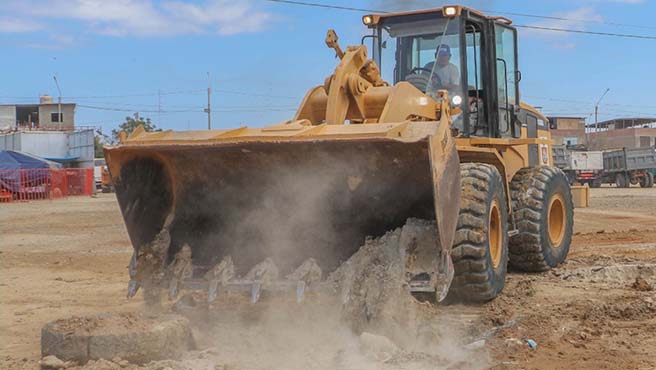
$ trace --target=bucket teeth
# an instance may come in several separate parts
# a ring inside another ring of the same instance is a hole
[[[245,279],[249,280],[258,281],[265,284],[277,280],[279,275],[279,271],[277,267],[271,258],[267,258],[255,266],[246,274]]]
[[[322,290],[322,271],[317,262],[311,258],[307,259],[297,268],[283,279],[278,268],[271,258],[267,258],[253,267],[242,277],[238,277],[235,272],[235,266],[231,257],[227,256],[207,271],[202,279],[191,277],[191,263],[187,264],[182,261],[191,261],[189,250],[183,247],[170,266],[169,294],[174,298],[180,289],[202,289],[208,292],[208,303],[212,303],[224,292],[235,292],[250,293],[250,299],[252,303],[257,303],[260,299],[263,291],[289,294],[295,291],[297,303],[303,302],[306,292]]]
[[[305,292],[306,285],[305,281],[301,280],[299,280],[298,282],[297,280],[296,291],[296,299],[297,303],[301,303],[303,301]]]
[[[263,286],[265,286],[277,280],[279,275],[279,270],[271,258],[267,258],[255,266],[246,274],[245,279],[251,281],[252,281],[251,292],[251,302],[255,303],[259,300]]]
[[[235,274],[233,262],[231,256],[226,256],[221,262],[216,265],[205,274],[205,279],[209,281],[208,296],[208,303],[215,301],[220,292],[219,291],[220,287],[228,283],[229,280],[233,278]]]
[[[322,277],[322,271],[314,258],[308,258],[295,270],[290,274],[285,277],[289,280],[299,281],[303,281],[307,284],[311,284],[320,281]]]
[[[297,303],[301,303],[303,301],[306,288],[307,285],[311,285],[321,280],[322,275],[322,271],[314,258],[308,258],[295,270],[290,274],[286,276],[286,279],[296,281],[296,297]]]
[[[191,278],[193,273],[192,260],[192,254],[191,247],[185,243],[178,253],[175,256],[173,261],[169,266],[169,272],[171,277],[169,285],[169,298],[174,299],[179,294],[179,287],[183,281],[183,280]]]
[[[219,294],[219,280],[212,280],[209,282],[208,291],[208,303],[211,303],[215,301]]]
[[[136,278],[137,278],[137,261],[136,252],[133,252],[128,268],[130,278],[128,286],[127,298],[131,298],[136,295],[140,285]]]
[[[262,288],[262,283],[259,281],[254,281],[251,287],[251,302],[253,303],[257,303],[260,297]]]

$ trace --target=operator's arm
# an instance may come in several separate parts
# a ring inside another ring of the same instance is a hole
[[[448,69],[449,77],[446,82],[445,80],[444,87],[448,90],[458,90],[460,87],[460,75],[457,66],[453,65],[454,64],[449,64]]]

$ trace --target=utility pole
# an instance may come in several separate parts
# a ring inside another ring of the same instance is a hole
[[[204,110],[207,114],[207,116],[208,130],[211,130],[211,83],[210,74],[211,73],[207,72],[208,79],[207,96],[207,106]]]
[[[158,123],[161,128],[163,126],[161,120],[161,89],[158,89]]]
[[[609,91],[611,89],[607,88],[597,102],[595,106],[595,127],[596,127],[595,131],[597,132],[599,131],[598,118],[598,108],[601,101],[604,97]]]
[[[62,101],[61,90],[58,82],[57,75],[56,73],[53,77],[55,83],[58,90],[58,122],[61,126],[63,123],[61,107]]]

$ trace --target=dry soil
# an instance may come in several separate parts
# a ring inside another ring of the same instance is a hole
[[[373,357],[373,363],[384,363],[387,368],[417,368],[408,364],[436,361],[444,357],[444,352],[480,353],[481,362],[450,362],[451,368],[536,369],[656,369],[656,296],[656,278],[656,189],[634,188],[627,189],[605,188],[591,190],[591,207],[575,211],[575,234],[568,261],[562,266],[548,273],[538,274],[510,273],[503,293],[493,302],[476,306],[454,304],[440,307],[424,306],[442,326],[426,330],[447,330],[454,338],[431,354],[399,353],[392,357]],[[125,299],[128,278],[127,267],[132,249],[113,194],[102,194],[95,198],[73,197],[63,200],[0,204],[0,369],[37,369],[40,356],[40,329],[46,322],[64,317],[109,312],[133,312],[143,309],[141,294],[130,300]],[[320,340],[290,340],[298,351],[272,359],[271,368],[285,368],[284,359],[321,352],[322,343],[358,343],[359,338],[341,333],[328,333],[320,319],[297,334],[314,330],[324,333]],[[234,351],[245,351],[251,357],[263,352],[268,344],[261,341],[257,331],[247,331],[243,335],[236,333],[224,343],[244,342]],[[211,350],[192,353],[190,361],[207,370],[206,358],[219,356],[217,362],[209,363],[216,368],[229,368],[241,352],[222,361],[220,356]],[[287,312],[272,318],[278,326],[298,320],[298,314]],[[90,363],[88,368],[121,368],[115,362]],[[236,318],[248,323],[251,315],[261,314],[245,311]],[[153,364],[151,368],[185,368],[172,364]],[[282,342],[294,336],[293,332],[276,339]],[[372,368],[372,363],[355,363],[361,368]],[[532,349],[527,343],[530,338],[538,346]],[[287,349],[275,347],[265,349],[274,352]],[[470,343],[466,351],[461,351],[464,343]]]

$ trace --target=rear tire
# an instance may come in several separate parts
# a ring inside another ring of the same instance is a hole
[[[507,222],[507,202],[502,179],[497,169],[492,165],[477,163],[460,164],[461,176],[461,197],[460,210],[452,253],[455,270],[454,278],[450,290],[450,296],[460,300],[475,302],[489,301],[497,296],[504,288],[507,268],[508,245]]]
[[[593,188],[600,188],[602,184],[602,180],[600,179],[595,179],[590,181],[590,187]]]
[[[524,168],[516,173],[510,185],[514,219],[518,230],[518,234],[510,238],[509,249],[509,264],[512,269],[531,272],[545,271],[556,266],[564,261],[568,253],[571,241],[573,225],[573,205],[571,191],[566,177],[562,171],[556,168],[545,166],[531,168]]]
[[[618,188],[627,188],[629,187],[629,183],[627,177],[624,173],[617,173],[615,179],[615,183]]]
[[[652,187],[654,183],[654,179],[652,174],[650,172],[646,172],[640,181],[640,186],[643,188],[650,188]]]

